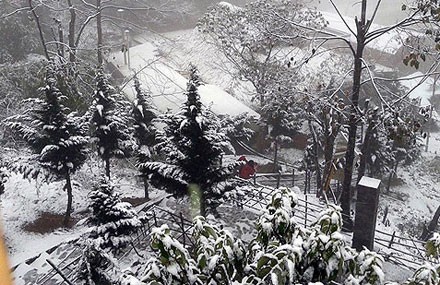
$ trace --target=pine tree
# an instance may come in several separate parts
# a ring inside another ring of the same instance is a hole
[[[100,185],[93,190],[90,195],[91,203],[90,207],[93,213],[93,216],[89,218],[88,222],[93,225],[95,225],[90,234],[91,238],[96,239],[99,246],[104,249],[110,249],[115,252],[130,243],[131,239],[130,235],[137,231],[142,224],[136,213],[132,208],[131,204],[121,201],[119,193],[114,191],[114,187],[105,177]]]
[[[133,144],[131,138],[128,126],[128,117],[124,106],[125,100],[116,94],[114,89],[109,83],[102,71],[98,71],[97,78],[97,87],[94,96],[94,101],[91,107],[92,117],[91,121],[93,128],[93,141],[96,143],[98,154],[105,162],[105,174],[110,178],[110,159],[113,157],[124,157],[129,151]]]
[[[150,148],[155,142],[155,128],[152,123],[152,120],[156,118],[155,110],[152,106],[152,103],[146,95],[142,90],[138,79],[135,77],[135,82],[136,98],[133,103],[132,114],[134,121],[134,135],[137,141],[138,148],[137,151],[137,164],[144,163],[151,160],[151,152]],[[140,169],[144,182],[145,198],[149,199],[148,188],[148,181],[146,173]]]
[[[49,171],[55,178],[64,178],[66,181],[64,188],[67,192],[68,197],[67,208],[64,220],[64,225],[67,226],[70,218],[73,197],[72,192],[71,175],[82,166],[87,157],[87,151],[88,137],[85,135],[87,130],[86,122],[81,117],[77,117],[75,113],[69,113],[68,109],[64,107],[61,101],[66,99],[56,86],[56,80],[52,71],[52,66],[50,65],[47,70],[46,77],[46,86],[42,89],[45,94],[44,100],[33,98],[26,100],[25,104],[31,105],[29,111],[22,115],[15,116],[8,118],[8,125],[20,135],[28,144],[35,154],[30,162],[31,163],[36,161],[38,166]],[[25,176],[31,175],[35,179],[40,172],[38,169],[32,172],[28,171],[26,165],[17,168],[23,171]]]
[[[162,133],[158,133],[158,141],[157,150],[165,156],[165,162],[152,162],[142,163],[138,166],[149,174],[151,182],[176,195],[181,195],[199,193],[201,215],[206,215],[208,208],[214,210],[227,188],[220,186],[220,182],[226,181],[233,171],[235,165],[224,167],[221,162],[224,147],[228,145],[228,139],[223,133],[219,132],[220,126],[216,124],[212,113],[203,109],[197,89],[200,83],[196,68],[192,68],[186,92],[187,100],[178,114],[161,116],[160,121],[166,124]],[[191,191],[197,189],[199,191]]]
[[[138,145],[145,145],[150,146],[155,143],[155,129],[152,124],[152,120],[156,117],[156,111],[153,107],[151,99],[141,88],[139,80],[135,77],[135,83],[134,85],[136,93],[136,98],[133,103],[132,114],[135,122],[133,128],[134,126],[134,130],[135,136],[138,141]]]
[[[4,193],[5,189],[5,184],[7,181],[8,176],[5,169],[1,167],[1,163],[0,165],[0,195]]]

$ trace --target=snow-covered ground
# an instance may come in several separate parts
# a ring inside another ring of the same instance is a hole
[[[52,232],[43,234],[27,231],[23,227],[39,218],[42,213],[65,214],[67,202],[67,195],[63,190],[64,182],[38,183],[24,179],[18,174],[11,174],[5,186],[6,192],[0,197],[0,204],[3,221],[4,235],[10,255],[10,262],[12,266],[22,262],[64,241],[76,238],[85,230],[85,226],[76,226],[71,229],[60,228]],[[88,196],[94,185],[102,174],[103,165],[101,161],[91,160],[73,176],[73,209],[72,218],[76,221],[85,217],[89,203]],[[135,179],[136,171],[132,168],[128,168],[120,163],[115,163],[111,171],[115,171],[113,180],[122,197],[143,197],[144,193],[143,186]],[[150,196],[154,198],[161,193],[153,191]]]

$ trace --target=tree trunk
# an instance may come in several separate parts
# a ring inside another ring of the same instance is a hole
[[[149,201],[149,186],[148,179],[146,175],[143,176],[144,189],[145,195],[145,199],[148,199]]]
[[[67,171],[66,175],[66,179],[65,190],[66,188],[68,198],[67,203],[67,207],[65,215],[63,222],[63,224],[66,228],[69,224],[70,218],[70,214],[72,210],[72,204],[73,198],[71,180],[69,171]]]
[[[104,160],[105,164],[105,174],[108,178],[109,180],[110,178],[110,158],[107,158]]]
[[[64,58],[64,32],[61,23],[62,22],[58,23],[58,37],[59,43],[57,44],[58,48],[58,55],[62,58]]]
[[[425,241],[429,239],[434,231],[436,230],[440,216],[440,206],[439,206],[436,211],[434,215],[427,228],[425,227],[421,236],[420,235],[420,239]]]
[[[274,142],[274,167],[277,168],[278,160],[278,141],[277,137],[275,137]]]
[[[75,30],[76,16],[76,12],[71,0],[68,0],[69,10],[70,15],[69,28],[69,33],[68,37],[69,45],[69,59],[70,63],[75,63],[76,61],[76,55],[75,34]]]
[[[325,165],[323,173],[323,183],[325,184],[328,179],[329,179],[330,171],[332,166],[334,154],[334,147],[336,136],[337,129],[333,129],[333,130],[332,134],[326,134],[324,150]],[[322,188],[325,192],[327,189]]]
[[[103,58],[102,51],[103,43],[102,24],[102,13],[101,0],[97,0],[96,2],[97,14],[96,21],[97,19],[97,49],[98,63],[99,67],[102,67],[103,63]]]
[[[341,203],[342,213],[344,224],[344,228],[351,230],[353,225],[350,215],[351,205],[350,201],[351,197],[351,185],[353,170],[353,165],[355,154],[357,127],[358,114],[357,113],[361,83],[362,65],[362,60],[365,44],[366,22],[366,8],[367,0],[362,0],[361,15],[360,21],[356,19],[357,33],[357,46],[354,55],[354,61],[353,84],[351,100],[349,130],[347,148],[345,157],[344,178],[342,186]]]
[[[37,25],[37,27],[39,34],[40,39],[43,49],[45,56],[47,60],[50,60],[49,52],[48,51],[45,40],[42,28],[39,17],[36,12],[35,7],[33,7],[32,0],[28,0],[28,3],[29,9],[32,14]]]
[[[358,183],[365,174],[366,167],[367,163],[367,159],[371,156],[371,148],[369,142],[373,135],[373,130],[375,123],[374,121],[373,121],[369,123],[369,124],[366,131],[364,141],[361,148],[360,163],[358,170],[358,174],[357,181]]]
[[[308,120],[309,128],[311,132],[312,136],[313,144],[314,160],[316,175],[316,183],[317,181],[316,188],[317,186],[316,193],[317,197],[320,197],[322,193],[322,185],[321,172],[319,160],[318,155],[318,139],[313,125],[312,124],[311,120]]]

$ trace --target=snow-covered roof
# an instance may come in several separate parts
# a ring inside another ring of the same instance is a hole
[[[231,11],[237,11],[242,10],[242,8],[238,6],[237,6],[225,1],[222,1],[216,4],[219,6],[228,8]]]
[[[188,80],[174,68],[164,59],[158,55],[156,46],[150,42],[149,42],[130,48],[130,63],[131,71],[124,63],[124,57],[122,51],[112,54],[111,61],[126,78],[138,71],[137,76],[143,88],[149,91],[153,99],[153,103],[160,112],[173,111],[177,111],[186,99],[184,94]],[[199,92],[202,103],[206,106],[210,106],[214,113],[221,115],[227,114],[233,116],[245,113],[258,118],[260,115],[216,85],[206,84],[199,87]],[[129,99],[134,99],[135,95],[133,85],[129,83],[122,89]]]
[[[421,84],[420,81],[426,76],[421,72],[418,71],[414,73],[402,78],[401,84],[406,87],[410,90],[414,88],[409,94],[409,97],[413,99],[420,99],[420,106],[422,107],[426,106],[431,105],[430,100],[433,94],[433,89],[434,79],[431,77],[427,77]],[[437,81],[436,88],[436,94],[440,93],[440,86]]]
[[[382,51],[383,52],[391,54],[395,54],[402,46],[402,44],[408,35],[400,33],[394,29],[373,40],[367,45],[368,48]],[[343,20],[344,19],[352,31],[356,32],[356,26],[354,18],[344,16],[342,20],[339,15],[333,13],[325,12],[321,12],[323,17],[328,21],[328,25],[326,29],[348,39],[352,42],[356,42],[355,36],[351,33],[349,29],[345,24]],[[380,25],[372,23],[369,30],[371,32],[385,27]]]

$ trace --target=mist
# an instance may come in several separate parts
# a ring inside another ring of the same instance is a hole
[[[397,22],[406,16],[405,12],[401,10],[402,2],[398,0],[382,0],[377,13],[374,23],[384,25],[388,25],[393,24]],[[336,5],[342,14],[351,17],[360,16],[361,4],[361,0],[333,0]],[[328,12],[336,13],[335,10],[329,0],[310,0],[311,3],[307,6],[316,6],[320,10]],[[367,16],[371,16],[378,1],[376,0],[369,0],[367,3]]]

